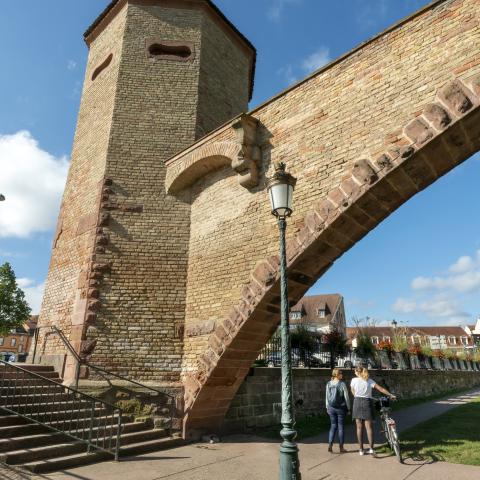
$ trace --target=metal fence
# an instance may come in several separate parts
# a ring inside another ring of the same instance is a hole
[[[480,371],[480,363],[473,361],[416,355],[407,353],[389,352],[382,350],[377,350],[372,356],[363,356],[350,349],[339,352],[332,349],[327,345],[318,342],[308,348],[295,346],[292,347],[292,368],[344,368],[351,369],[360,365],[373,369],[430,370],[445,370]],[[281,367],[281,338],[273,337],[260,352],[253,366]]]

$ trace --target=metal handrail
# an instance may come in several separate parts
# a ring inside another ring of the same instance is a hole
[[[165,397],[170,400],[169,412],[170,422],[170,428],[173,424],[173,419],[175,415],[176,405],[176,400],[175,396],[126,377],[110,371],[88,362],[78,354],[62,330],[55,326],[47,326],[39,328],[49,328],[53,333],[57,334],[68,350],[76,360],[75,379],[76,388],[78,389],[80,370],[80,365],[85,365],[90,369],[95,371],[112,387],[114,387],[108,376],[116,378],[124,382],[130,383],[149,391],[154,392],[158,395]],[[35,346],[34,344],[33,360],[34,362],[38,339],[38,335],[36,331]],[[134,394],[133,390],[123,387],[124,388]]]
[[[113,455],[118,461],[120,444],[120,436],[123,426],[123,413],[122,409],[110,403],[74,389],[19,366],[0,360],[0,367],[4,369],[0,374],[0,388],[2,392],[0,399],[0,408],[10,413],[14,414],[86,444],[88,453],[93,448]],[[18,380],[41,380],[40,385],[31,381],[26,384],[26,391],[22,399],[16,389],[19,389]],[[78,407],[79,402],[87,403],[85,409],[90,411],[90,416],[81,416],[82,409]],[[63,419],[54,420],[54,415],[59,412],[63,412]],[[48,409],[42,408],[42,399],[51,407]],[[54,405],[63,404],[61,410],[55,411]],[[46,394],[46,399],[40,396]],[[94,415],[98,410],[99,416]],[[8,376],[13,373],[13,377]]]

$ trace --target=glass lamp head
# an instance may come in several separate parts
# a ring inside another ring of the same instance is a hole
[[[287,172],[285,163],[281,162],[275,165],[275,172],[273,176],[267,180],[267,188],[270,198],[272,214],[278,217],[283,218],[290,216],[292,212],[293,193],[296,182],[296,178]]]

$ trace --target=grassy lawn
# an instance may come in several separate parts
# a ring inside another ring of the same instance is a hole
[[[404,458],[408,458],[437,461],[445,461],[454,463],[480,466],[480,397],[470,403],[456,407],[444,414],[422,423],[406,431],[401,433],[400,437]]]
[[[330,426],[329,418],[325,410],[318,415],[305,417],[298,419],[296,424],[297,436],[297,440],[302,440],[319,434],[329,430]],[[392,409],[395,411],[430,401],[433,401],[448,396],[459,394],[467,390],[456,390],[451,392],[411,399],[401,399],[392,403]],[[276,425],[260,429],[254,433],[262,437],[280,439],[280,425]],[[347,426],[353,423],[352,417],[347,415],[345,425]]]

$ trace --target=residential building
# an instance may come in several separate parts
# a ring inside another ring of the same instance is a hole
[[[473,348],[475,345],[473,336],[468,327],[454,326],[420,326],[398,327],[369,326],[361,329],[367,335],[371,338],[373,344],[377,345],[381,342],[392,342],[394,336],[399,336],[405,340],[409,346],[419,345],[420,346],[427,346],[433,349],[460,349]],[[347,328],[347,336],[354,345],[354,340],[358,335],[359,328]]]
[[[319,295],[305,296],[294,306],[290,309],[290,323],[293,329],[298,325],[304,325],[309,329],[321,333],[328,333],[335,330],[346,336],[346,318],[343,297],[339,294],[327,294],[325,295]]]
[[[31,316],[27,323],[20,327],[11,330],[9,334],[3,337],[0,337],[0,358],[8,360],[14,356],[15,361],[25,361],[29,351],[37,324],[38,316]]]
[[[465,327],[466,332],[470,335],[472,336],[473,342],[477,347],[480,347],[480,316],[479,316],[476,321],[476,325],[473,325]]]

